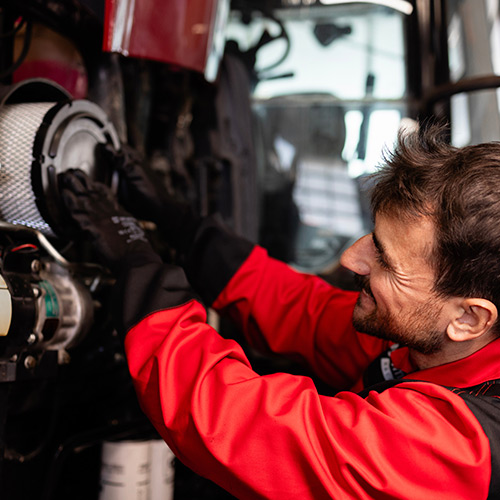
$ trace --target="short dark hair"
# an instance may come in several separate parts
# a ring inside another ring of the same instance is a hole
[[[432,216],[436,231],[436,241],[430,257],[432,266],[436,272],[435,291],[442,296],[457,296],[485,298],[493,302],[500,312],[500,142],[492,142],[458,148],[448,144],[448,126],[435,124],[425,126],[414,132],[400,132],[394,150],[384,154],[384,163],[374,177],[371,199],[372,214],[383,213],[409,219],[424,216]]]

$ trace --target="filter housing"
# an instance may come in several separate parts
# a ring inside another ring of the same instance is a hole
[[[30,102],[6,104],[0,107],[0,219],[15,224],[21,224],[38,230],[48,236],[56,236],[62,225],[64,211],[57,188],[57,174],[71,168],[78,168],[86,172],[91,178],[99,180],[111,185],[112,172],[101,163],[96,153],[96,145],[108,143],[119,149],[119,141],[117,132],[105,113],[98,105],[86,100],[66,100],[62,102]]]

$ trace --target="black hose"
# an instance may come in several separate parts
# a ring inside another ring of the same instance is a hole
[[[32,36],[32,22],[27,20],[26,25],[26,29],[23,46],[22,50],[18,58],[11,66],[0,73],[0,80],[2,80],[13,73],[22,64],[26,57],[30,48]],[[13,30],[11,30],[11,34],[16,32]]]

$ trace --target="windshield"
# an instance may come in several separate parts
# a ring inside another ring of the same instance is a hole
[[[228,30],[229,38],[236,41],[241,51],[251,52],[253,47],[261,45],[255,52],[255,82],[252,99],[257,125],[257,139],[261,146],[262,242],[276,256],[303,269],[317,272],[336,262],[345,244],[369,230],[370,219],[360,186],[363,176],[374,171],[380,163],[382,148],[392,146],[406,111],[406,88],[405,14],[379,5],[352,4],[302,8],[277,9],[271,13],[255,13],[249,18],[237,12],[232,15]]]

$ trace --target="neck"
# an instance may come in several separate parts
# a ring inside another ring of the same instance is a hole
[[[496,339],[496,336],[486,335],[476,339],[458,342],[450,340],[445,341],[441,349],[431,354],[424,354],[411,348],[409,350],[411,362],[420,370],[424,370],[456,361],[467,357],[481,349],[492,341]]]
[[[435,367],[446,363],[451,361],[446,361],[441,352],[430,354],[424,354],[413,349],[409,347],[409,352],[411,361],[417,370],[423,370]],[[459,357],[454,360],[459,359]]]

